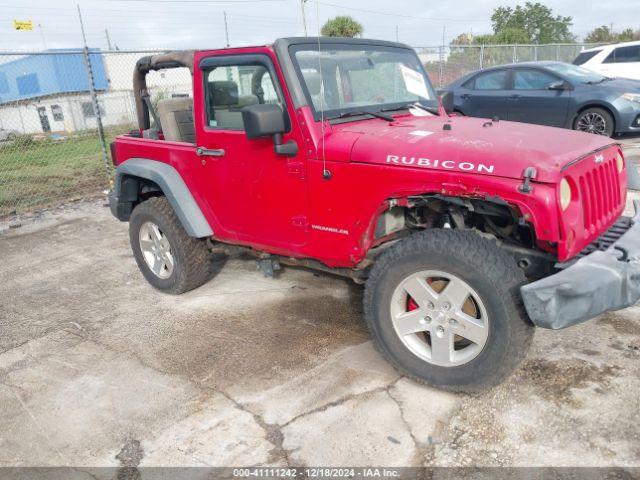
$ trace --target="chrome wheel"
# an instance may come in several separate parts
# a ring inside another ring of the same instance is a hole
[[[174,268],[174,259],[168,239],[155,223],[148,221],[140,226],[139,235],[139,239],[140,247],[144,260],[151,271],[157,276],[162,279],[169,278],[173,272]]]
[[[391,317],[395,331],[403,343],[414,355],[431,364],[447,367],[462,365],[472,360],[480,354],[488,339],[489,321],[486,309],[478,293],[462,279],[450,273],[433,270],[415,272],[402,281],[394,291],[391,300]]]
[[[576,127],[577,130],[601,135],[607,135],[607,122],[605,118],[600,114],[596,112],[589,112],[582,115],[578,120]]]

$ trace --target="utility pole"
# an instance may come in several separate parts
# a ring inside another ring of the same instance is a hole
[[[41,36],[44,49],[45,50],[47,50],[47,45],[43,29],[41,24],[39,22],[38,26]]]
[[[112,46],[108,29],[105,29],[106,40],[107,42],[109,52],[110,51],[112,50]]]
[[[302,18],[304,30],[304,35],[307,36],[308,36],[307,29],[306,17],[305,10],[305,4],[306,0],[300,0],[300,4],[301,8]]]
[[[230,47],[229,36],[228,28],[226,11],[223,11],[224,18],[224,22],[226,39],[226,46],[227,48]]]
[[[439,63],[439,74],[438,87],[442,87],[443,76],[444,70],[444,59],[445,51],[444,53],[445,45],[445,41],[446,25],[443,25],[442,38],[442,44],[440,48]]]
[[[95,114],[97,130],[101,146],[103,160],[107,176],[107,178],[110,178],[110,170],[103,125],[96,92],[93,72],[89,52],[84,25],[79,4],[77,4],[77,8],[84,46],[84,52],[85,66],[87,73],[89,90],[91,95],[92,103]]]

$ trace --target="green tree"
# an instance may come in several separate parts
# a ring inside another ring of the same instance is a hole
[[[474,43],[474,36],[468,33],[463,33],[454,38],[449,44],[453,46],[458,45],[470,45],[470,44]]]
[[[328,20],[323,26],[321,30],[321,35],[331,37],[354,37],[361,36],[363,31],[362,25],[349,16],[337,16],[332,19]]]
[[[584,41],[588,43],[604,43],[623,42],[640,40],[640,30],[635,31],[631,28],[627,28],[617,34],[611,31],[609,27],[605,25],[596,28],[590,32],[585,36]]]
[[[614,37],[608,26],[603,25],[594,29],[585,36],[584,41],[587,43],[606,43],[615,41]]]
[[[569,31],[572,24],[572,17],[565,17],[558,15],[554,15],[550,8],[538,2],[534,3],[527,0],[523,6],[519,5],[514,8],[510,7],[499,7],[495,9],[491,17],[495,38],[500,43],[516,43],[512,40],[516,38],[527,41],[521,43],[539,43],[537,44],[574,42],[576,37]]]

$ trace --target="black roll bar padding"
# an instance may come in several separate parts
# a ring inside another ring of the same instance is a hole
[[[150,114],[153,119],[155,124],[155,128],[157,132],[162,132],[162,125],[160,119],[153,106],[148,91],[141,95],[141,96],[145,104],[147,110]]]

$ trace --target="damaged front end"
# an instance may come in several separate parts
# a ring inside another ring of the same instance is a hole
[[[617,223],[580,257],[576,260],[560,266],[562,270],[555,274],[521,287],[521,292],[526,310],[533,323],[541,328],[558,329],[565,328],[582,322],[608,311],[613,311],[631,306],[640,300],[640,202],[634,202],[635,214],[633,218],[621,219],[625,224],[626,233],[621,231],[621,223]]]

